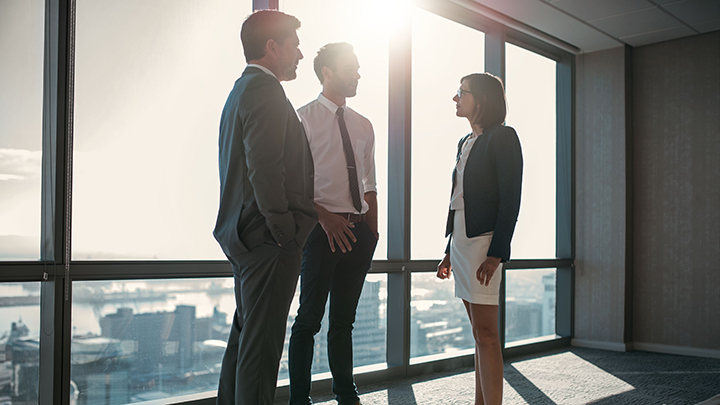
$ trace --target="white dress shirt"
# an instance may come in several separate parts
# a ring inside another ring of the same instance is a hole
[[[314,162],[315,173],[314,182],[314,202],[331,212],[342,213],[356,213],[349,190],[348,171],[336,112],[338,108],[344,108],[344,117],[353,149],[358,177],[359,192],[362,200],[362,213],[366,213],[369,207],[362,197],[366,192],[376,192],[376,179],[374,157],[374,132],[369,120],[345,105],[339,107],[321,94],[317,99],[298,109],[298,113],[304,126]]]
[[[476,134],[471,136],[472,137],[467,138],[463,145],[461,154],[456,163],[456,174],[455,185],[451,197],[450,208],[454,210],[464,210],[464,196],[463,183],[465,166],[471,150],[477,138]]]

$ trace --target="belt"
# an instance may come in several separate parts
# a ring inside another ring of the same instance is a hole
[[[366,214],[344,213],[333,213],[340,216],[348,220],[349,222],[354,223],[361,223],[365,221]]]

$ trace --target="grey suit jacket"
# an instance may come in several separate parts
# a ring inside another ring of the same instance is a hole
[[[281,85],[277,79],[254,67],[247,67],[235,84],[225,104],[220,124],[219,148],[220,202],[214,235],[227,256],[235,256],[249,251],[263,243],[272,239],[283,246],[295,243],[302,247],[317,221],[317,214],[313,205],[313,161],[303,128],[293,107],[287,98]]]

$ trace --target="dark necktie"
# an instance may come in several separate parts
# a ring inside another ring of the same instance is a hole
[[[344,117],[344,110],[339,107],[336,113],[338,120],[343,146],[348,172],[348,176],[350,192],[352,199],[353,205],[357,212],[361,214],[362,205],[359,192],[359,188],[354,154]]]

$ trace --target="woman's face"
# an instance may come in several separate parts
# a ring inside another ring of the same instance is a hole
[[[470,91],[469,85],[467,81],[463,81],[459,89],[458,93],[453,98],[456,104],[456,116],[460,117],[464,117],[472,120],[475,116],[476,112],[478,108],[477,104],[473,96]]]

